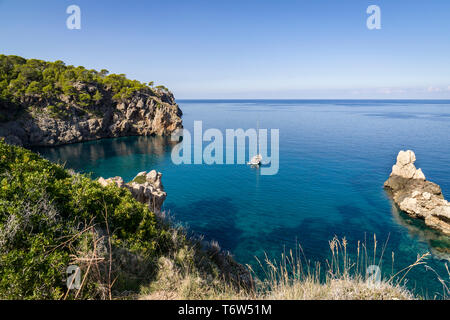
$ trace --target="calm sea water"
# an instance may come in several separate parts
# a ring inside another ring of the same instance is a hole
[[[449,278],[444,267],[450,247],[449,239],[425,227],[421,221],[411,219],[394,209],[382,187],[400,150],[411,149],[416,152],[418,167],[422,168],[428,179],[440,184],[446,197],[450,199],[450,101],[278,101],[261,100],[231,101],[178,101],[182,110],[184,126],[192,132],[194,120],[203,120],[203,129],[254,128],[258,120],[261,128],[278,128],[280,132],[280,172],[273,176],[261,176],[259,170],[243,165],[173,165],[170,155],[173,145],[159,137],[132,137],[111,139],[37,150],[52,161],[66,162],[66,166],[82,172],[91,172],[94,177],[122,176],[126,180],[130,180],[140,171],[155,169],[163,173],[163,183],[168,194],[164,207],[179,222],[187,226],[194,232],[218,241],[224,249],[231,251],[239,262],[257,266],[256,257],[263,258],[265,253],[271,258],[279,258],[283,251],[301,245],[308,260],[323,262],[330,257],[329,242],[335,235],[347,238],[351,252],[356,252],[357,241],[366,242],[369,248],[373,248],[373,234],[378,238],[378,258],[383,244],[388,240],[384,255],[383,274],[390,274],[414,262],[418,254],[430,251],[434,255],[427,261],[441,276]],[[442,288],[435,274],[421,266],[408,273],[408,286],[429,297],[442,292]],[[392,251],[396,257],[392,267]]]

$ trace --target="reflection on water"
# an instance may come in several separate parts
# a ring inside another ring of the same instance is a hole
[[[396,204],[392,202],[392,213],[394,218],[396,222],[405,227],[408,231],[411,237],[418,238],[423,241],[427,242],[428,245],[432,253],[441,259],[450,260],[450,238],[435,230],[428,227],[422,220],[411,217],[399,209]]]
[[[126,137],[110,139],[105,139],[67,145],[52,148],[40,147],[32,150],[39,153],[46,158],[54,162],[66,162],[73,169],[80,172],[94,172],[94,176],[97,170],[90,170],[97,167],[97,162],[112,158],[122,158],[133,157],[136,155],[149,155],[145,160],[151,160],[146,164],[149,168],[155,166],[163,161],[165,157],[170,156],[170,151],[177,142],[170,141],[170,137],[152,136],[143,136],[139,137]]]

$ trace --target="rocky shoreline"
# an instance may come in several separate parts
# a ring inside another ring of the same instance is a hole
[[[103,186],[107,186],[111,184],[116,184],[120,188],[127,188],[136,200],[147,205],[152,212],[160,213],[162,205],[167,195],[161,182],[162,174],[154,170],[147,172],[140,172],[130,183],[124,183],[124,180],[119,176],[111,178],[105,179],[101,176],[97,181]]]
[[[77,104],[68,96],[61,95],[60,100],[66,105],[64,115],[55,115],[45,107],[36,108],[31,106],[45,104],[39,97],[23,103],[30,106],[24,110],[16,117],[0,124],[0,137],[4,137],[7,143],[28,147],[49,146],[55,146],[100,139],[127,136],[167,135],[178,128],[182,128],[182,112],[176,103],[173,94],[167,91],[157,90],[152,92],[146,90],[136,92],[129,98],[116,103],[111,97],[111,93],[104,89],[101,94],[105,97],[101,105],[95,105],[95,112],[87,113],[79,108]],[[94,92],[101,88],[83,83],[75,83],[73,87],[81,92]]]
[[[439,231],[446,235],[450,236],[450,203],[444,199],[441,188],[436,184],[427,180],[421,169],[417,169],[414,164],[417,158],[412,150],[400,151],[397,157],[397,162],[393,167],[391,175],[384,185],[385,189],[391,193],[393,200],[398,207],[412,217],[423,219],[426,225]]]

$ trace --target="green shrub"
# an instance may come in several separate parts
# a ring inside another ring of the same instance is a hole
[[[109,74],[107,70],[103,69],[99,72],[95,70],[89,70],[81,66],[75,67],[66,65],[61,61],[50,62],[34,59],[26,59],[16,56],[8,55],[0,55],[0,102],[4,101],[14,105],[21,105],[26,96],[36,96],[41,97],[52,104],[59,100],[60,93],[68,96],[74,101],[79,103],[81,107],[87,107],[94,103],[100,102],[103,98],[102,91],[110,89],[113,100],[118,101],[129,98],[137,91],[143,91],[149,93],[154,94],[152,89],[153,81],[147,85],[136,80],[127,79],[124,74]],[[74,87],[74,83],[81,83],[95,85],[98,89],[93,97],[88,92],[80,92]]]
[[[81,93],[83,94],[80,94],[78,98],[79,98],[80,105],[85,106],[86,106],[90,105],[91,101],[91,97],[90,95],[86,93]]]
[[[85,175],[70,174],[62,167],[41,158],[30,151],[0,141],[0,299],[60,299],[66,296],[65,273],[68,265],[76,263],[89,277],[77,298],[98,298],[103,296],[107,275],[105,261],[109,261],[113,266],[113,277],[119,280],[113,285],[115,290],[138,290],[137,286],[130,279],[148,282],[154,273],[157,257],[167,249],[169,235],[163,229],[157,228],[154,214],[143,204],[136,201],[128,190],[113,186],[103,187]],[[88,264],[83,264],[83,257],[91,257],[94,252],[99,259],[97,264],[89,270]],[[110,242],[111,247],[100,246],[106,234]],[[75,291],[68,293],[67,298],[74,298],[76,294]]]
[[[41,93],[42,91],[39,82],[35,81],[32,81],[28,86],[26,90],[26,94],[29,95],[36,95]]]
[[[100,102],[103,98],[102,94],[97,90],[93,97],[93,100],[96,102]]]
[[[135,182],[140,184],[144,184],[146,181],[146,177],[143,175],[139,176],[138,176],[133,179],[132,182]]]

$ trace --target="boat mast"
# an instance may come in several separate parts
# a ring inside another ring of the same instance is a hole
[[[261,154],[259,152],[260,147],[259,142],[259,120],[257,120],[257,155]]]

